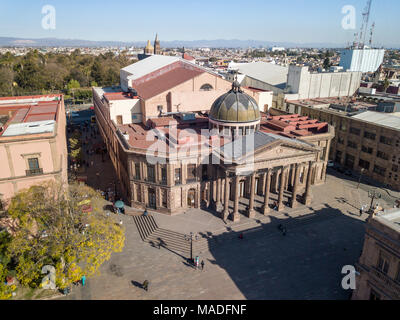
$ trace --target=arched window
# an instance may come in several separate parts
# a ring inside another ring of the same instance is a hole
[[[209,84],[208,83],[203,85],[202,85],[200,89],[200,91],[209,91],[213,90],[213,87]]]

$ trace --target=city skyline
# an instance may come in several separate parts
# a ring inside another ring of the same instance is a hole
[[[186,3],[180,0],[172,0],[167,3],[156,0],[149,3],[126,2],[119,0],[109,3],[103,1],[79,3],[78,1],[71,1],[67,4],[57,0],[30,2],[21,0],[16,3],[0,3],[0,37],[79,39],[95,41],[107,41],[138,42],[153,38],[157,32],[162,41],[176,41],[230,39],[263,41],[270,42],[292,42],[300,45],[306,43],[329,43],[345,46],[353,41],[355,32],[360,29],[362,12],[366,4],[365,0],[325,2],[310,0],[306,2],[293,0],[284,6],[271,1],[250,0],[245,3],[236,0],[213,2],[208,0]],[[392,35],[400,26],[395,14],[400,10],[400,2],[392,0],[384,0],[377,3],[373,1],[369,25],[376,23],[373,39],[373,45],[390,47],[400,45],[400,40]],[[355,30],[344,30],[341,25],[344,15],[341,9],[348,4],[355,7],[356,26]],[[56,29],[43,29],[42,24],[43,19],[42,8],[46,5],[52,5],[56,11]]]

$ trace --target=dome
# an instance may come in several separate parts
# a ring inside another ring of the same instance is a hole
[[[242,123],[259,121],[261,118],[260,111],[256,101],[250,96],[245,93],[241,90],[240,85],[237,81],[234,81],[232,85],[232,89],[228,92],[217,99],[213,104],[210,111],[209,115],[210,119],[216,121],[220,122],[237,123]]]

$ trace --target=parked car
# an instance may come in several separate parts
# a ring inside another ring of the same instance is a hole
[[[331,160],[329,160],[327,164],[327,167],[332,168],[335,166],[335,162]]]

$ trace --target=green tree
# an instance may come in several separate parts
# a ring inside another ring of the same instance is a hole
[[[112,252],[121,252],[124,245],[124,229],[102,210],[102,200],[100,195],[90,187],[73,184],[67,188],[54,182],[49,182],[39,186],[35,186],[19,193],[12,199],[7,213],[19,222],[19,227],[9,247],[9,251],[16,261],[16,269],[17,277],[21,284],[33,287],[40,287],[43,276],[40,272],[45,265],[53,265],[56,270],[56,284],[59,289],[64,289],[80,279],[83,275],[90,277],[97,273],[100,266],[111,257]],[[90,204],[92,208],[91,213],[84,210],[84,206]]]

